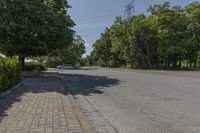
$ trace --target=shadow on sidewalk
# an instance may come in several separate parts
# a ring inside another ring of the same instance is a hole
[[[15,90],[14,90],[8,95],[2,99],[0,99],[0,126],[2,121],[6,116],[11,115],[18,115],[17,112],[13,111],[13,109],[14,109],[23,104],[25,104],[21,102],[23,101],[25,96],[26,98],[33,95],[31,94],[38,94],[52,92],[61,93],[65,95],[68,93],[63,91],[63,84],[65,89],[69,92],[69,91],[74,94],[85,95],[89,95],[93,93],[100,94],[104,92],[101,90],[106,88],[104,87],[108,87],[117,85],[121,82],[117,79],[111,79],[107,77],[100,76],[82,75],[77,75],[67,74],[61,76],[65,77],[61,80],[55,76],[43,76],[35,78],[27,78],[22,80],[24,86]],[[76,87],[76,89],[72,90],[70,90],[68,86],[64,86],[68,83],[64,81],[66,80],[73,84],[72,85]],[[23,108],[27,108],[25,105]],[[12,108],[11,112],[10,108]],[[13,112],[13,114],[9,114],[12,113]]]

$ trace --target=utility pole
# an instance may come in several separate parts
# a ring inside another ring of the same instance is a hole
[[[126,16],[128,20],[131,16],[132,18],[132,14],[134,11],[134,4],[133,6],[134,0],[131,1],[131,2],[124,6],[122,6],[126,8],[124,15],[125,18]]]

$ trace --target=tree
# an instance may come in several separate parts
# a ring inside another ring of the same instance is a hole
[[[198,57],[200,49],[200,3],[194,2],[196,3],[192,3],[186,7],[186,12],[188,16],[189,23],[187,29],[187,34],[186,47],[187,51],[186,56],[187,60],[189,60],[190,67],[191,67],[193,63],[195,68],[196,67],[198,59]]]
[[[160,40],[159,45],[162,55],[161,54],[162,61],[160,62],[164,63],[165,67],[165,68],[170,67],[170,64],[174,65],[173,66],[173,67],[177,67],[178,60],[180,62],[179,65],[180,67],[181,65],[181,60],[183,59],[185,51],[184,50],[182,47],[182,45],[184,42],[185,36],[185,32],[187,29],[188,21],[183,9],[182,8],[178,6],[170,7],[169,3],[167,2],[162,5],[157,5],[151,6],[149,10],[151,11],[152,15],[158,16],[157,17],[157,25],[159,32],[159,37],[161,41]]]
[[[93,50],[92,56],[96,59],[102,63],[99,63],[103,66],[109,67],[110,66],[109,62],[111,58],[111,49],[112,43],[109,36],[110,36],[109,33],[109,29],[107,29],[106,28],[105,33],[101,34],[101,38],[97,40],[93,46],[94,48],[94,52]]]
[[[69,8],[67,1],[63,0],[36,0],[32,1],[28,0],[1,0],[0,3],[0,52],[10,57],[14,56],[18,56],[21,63],[22,69],[24,66],[24,61],[25,57],[34,57],[48,54],[54,52],[54,50],[63,46],[72,41],[72,36],[73,32],[72,32],[71,28],[74,24],[70,17],[67,13],[66,9]]]
[[[122,20],[121,17],[117,17],[112,26],[107,29],[97,41],[93,44],[94,49],[92,53],[92,57],[99,61],[101,65],[112,67],[125,67],[145,69],[181,69],[185,67],[197,67],[200,57],[200,3],[196,2],[189,5],[184,8],[177,6],[170,6],[169,1],[164,3],[151,6],[149,8],[150,15],[146,16],[143,14],[135,16],[125,20]]]
[[[65,48],[61,51],[60,56],[62,59],[64,63],[69,63],[74,65],[82,63],[81,62],[82,56],[85,52],[85,41],[80,37],[82,36],[75,35],[72,43]]]
[[[125,49],[124,51],[125,45],[123,44],[126,44],[126,37],[123,30],[122,25],[123,27],[124,21],[123,22],[122,17],[116,17],[116,21],[115,19],[114,23],[109,29],[110,38],[112,43],[111,51],[112,53],[112,58],[113,62],[112,66],[119,67],[126,66],[126,63],[127,59],[125,53]]]

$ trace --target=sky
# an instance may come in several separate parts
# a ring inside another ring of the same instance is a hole
[[[129,3],[132,0],[68,0],[69,5],[73,7],[68,10],[68,12],[74,21],[75,21],[76,25],[74,29],[77,33],[79,35],[85,40],[86,52],[87,53],[83,56],[89,55],[92,50],[92,46],[96,40],[100,37],[101,33],[104,32],[105,28],[110,26],[112,25],[114,21],[116,16],[120,16],[124,17],[125,8],[123,6]],[[200,2],[200,0],[135,0],[134,4],[135,8],[135,12],[134,13],[135,15],[143,13],[145,14],[147,13],[146,11],[150,5],[156,4],[160,4],[166,1],[169,1],[171,5],[175,5],[184,6],[190,3],[195,2]]]

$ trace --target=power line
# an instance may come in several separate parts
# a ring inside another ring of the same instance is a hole
[[[113,22],[115,18],[108,18],[106,19],[97,20],[95,21],[96,20],[92,21],[84,22],[80,23],[78,22],[76,23],[78,27],[80,25],[92,24],[96,24],[104,22],[113,20]]]
[[[98,29],[106,28],[106,26],[102,26],[104,25],[100,26],[94,27],[79,29],[80,28],[76,29],[78,28],[74,29],[77,31],[90,31]]]
[[[102,16],[88,17],[76,20],[76,19],[73,20],[77,21],[81,22],[82,21],[93,20],[105,18],[116,16],[120,16],[121,15],[114,13],[116,14],[111,14],[104,16],[106,15]]]

